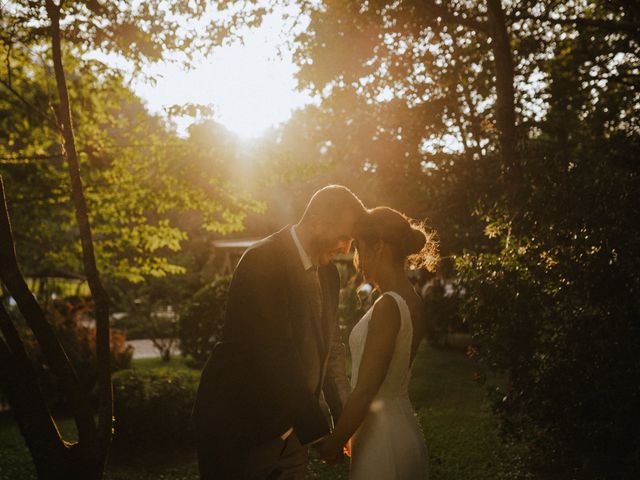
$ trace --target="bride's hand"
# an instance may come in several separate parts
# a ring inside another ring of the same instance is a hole
[[[317,447],[318,453],[321,460],[326,463],[332,465],[339,463],[342,459],[342,446],[337,444],[331,434],[327,439],[319,443]]]
[[[343,447],[343,451],[344,455],[350,458],[351,458],[352,454],[352,448],[351,439],[349,439],[345,445]]]

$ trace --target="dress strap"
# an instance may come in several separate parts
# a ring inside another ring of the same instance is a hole
[[[397,363],[399,372],[397,374],[401,380],[402,387],[400,391],[405,392],[408,384],[411,368],[411,354],[413,338],[413,324],[411,318],[411,312],[407,302],[401,295],[393,291],[386,292],[394,298],[398,305],[401,317],[401,328],[397,338],[396,349],[394,353],[395,360],[391,360]]]
[[[387,294],[394,298],[399,307],[401,319],[401,326],[404,330],[408,327],[412,332],[413,326],[411,322],[411,313],[408,304],[402,296],[396,292],[392,291],[388,291],[384,293]]]

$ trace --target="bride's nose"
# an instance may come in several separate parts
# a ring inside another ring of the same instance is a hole
[[[349,240],[345,240],[340,242],[339,249],[341,253],[345,255],[348,254],[351,248],[352,241],[350,238]]]

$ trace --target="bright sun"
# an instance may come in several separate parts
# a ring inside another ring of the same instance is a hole
[[[273,45],[257,41],[251,41],[241,45],[237,45],[220,50],[206,69],[210,80],[207,85],[200,86],[212,100],[216,118],[229,129],[241,136],[250,137],[257,136],[269,127],[286,120],[293,109],[304,104],[307,97],[295,91],[296,84],[294,79],[295,67],[292,63],[273,57]]]
[[[217,48],[211,57],[204,60],[188,72],[179,69],[178,65],[165,64],[155,69],[153,73],[160,75],[155,86],[139,83],[135,91],[148,101],[151,110],[161,111],[163,107],[183,103],[212,104],[214,108],[214,119],[238,135],[245,138],[257,137],[270,127],[287,120],[292,110],[312,101],[306,94],[296,91],[296,81],[294,77],[297,68],[293,63],[290,52],[283,48],[283,42],[281,37],[282,21],[278,15],[271,15],[266,17],[261,27],[248,32],[243,43]],[[189,119],[177,119],[178,128],[183,134],[190,121]],[[277,55],[280,47],[282,55]]]

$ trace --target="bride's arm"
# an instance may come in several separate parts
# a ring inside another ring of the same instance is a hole
[[[364,419],[369,410],[372,401],[385,378],[394,351],[396,338],[400,327],[400,314],[398,306],[394,299],[389,296],[384,296],[375,304],[369,324],[367,336],[358,374],[358,380],[354,389],[348,398],[338,422],[333,432],[320,448],[320,454],[328,460],[338,455],[341,451],[344,444],[350,439]]]

